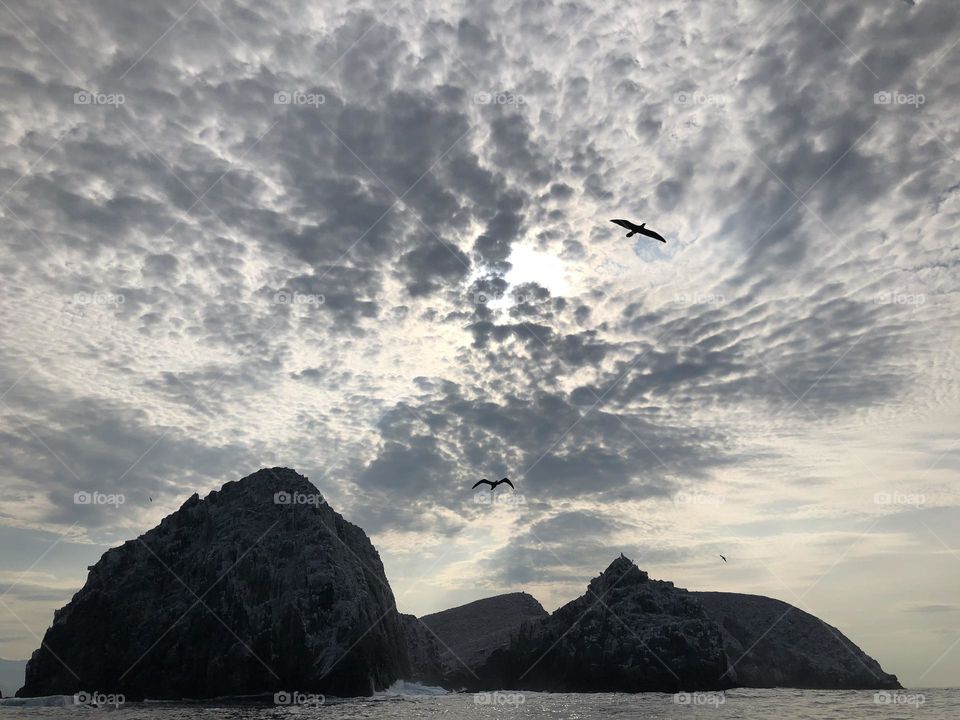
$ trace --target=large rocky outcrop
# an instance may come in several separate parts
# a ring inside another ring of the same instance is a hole
[[[506,649],[495,651],[476,672],[478,679],[472,684],[481,688],[504,688],[570,692],[707,690],[728,687],[733,684],[723,676],[727,666],[721,631],[690,594],[668,582],[650,580],[647,574],[622,555],[589,584],[586,594],[557,610],[549,618],[522,625]]]
[[[445,681],[450,686],[469,684],[469,676],[495,651],[507,647],[512,637],[524,623],[545,618],[549,615],[537,600],[527,593],[517,592],[482,599],[460,606],[421,617],[420,622],[429,628],[439,655]]]
[[[728,674],[737,684],[750,687],[785,687],[827,689],[892,689],[901,687],[896,677],[884,672],[877,661],[870,657],[839,631],[814,616],[782,601],[755,595],[715,592],[691,593],[701,604],[709,617],[717,622],[723,632],[724,644],[730,667]]]
[[[346,696],[365,695],[386,687],[409,671],[401,621],[378,554],[362,530],[341,518],[304,477],[285,467],[261,470],[201,499],[196,495],[145,535],[106,552],[90,570],[86,585],[59,612],[27,666],[26,683],[17,695],[24,697],[92,691],[124,694],[129,698],[196,698],[288,690]]]

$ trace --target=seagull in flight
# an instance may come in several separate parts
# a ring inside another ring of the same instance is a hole
[[[727,561],[726,557],[724,555],[720,554],[721,559],[726,563]]]
[[[638,225],[628,220],[622,219],[612,219],[611,222],[620,226],[630,231],[626,236],[628,238],[638,233],[660,241],[666,244],[666,240],[659,234],[645,227],[646,223]]]
[[[515,490],[515,487],[509,479],[505,477],[500,480],[493,482],[485,478],[480,480],[473,485],[471,489],[476,489],[480,484],[485,484],[489,485],[492,493],[496,487],[501,484],[506,484]]]

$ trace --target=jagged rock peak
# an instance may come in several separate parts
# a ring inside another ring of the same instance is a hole
[[[598,576],[592,579],[588,587],[588,591],[600,595],[614,587],[626,587],[649,581],[649,574],[642,570],[632,561],[621,553],[619,557],[613,560],[607,568]]]

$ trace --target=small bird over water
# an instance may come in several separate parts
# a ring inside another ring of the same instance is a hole
[[[506,484],[515,490],[515,488],[512,483],[509,479],[505,477],[500,480],[493,482],[485,478],[480,480],[473,485],[471,489],[475,489],[482,484],[486,484],[490,486],[491,492],[500,484]]]
[[[727,561],[726,557],[724,555],[720,554],[721,559],[726,563]]]
[[[628,220],[622,219],[612,219],[611,222],[620,226],[630,231],[626,236],[628,238],[638,233],[666,243],[666,241],[663,236],[645,227],[646,223],[638,225]]]

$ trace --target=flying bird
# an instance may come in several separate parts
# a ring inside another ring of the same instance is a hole
[[[720,554],[721,559],[726,563],[727,561],[726,557],[724,555]]]
[[[484,478],[480,480],[471,487],[472,490],[482,484],[486,484],[490,486],[492,493],[496,486],[502,484],[506,484],[515,490],[515,488],[512,483],[509,479],[505,477],[500,480],[493,482]]]
[[[638,233],[660,241],[666,243],[665,238],[659,234],[645,227],[646,223],[642,223],[641,225],[637,225],[628,220],[622,219],[613,219],[610,221],[630,231],[626,236],[628,238]]]

